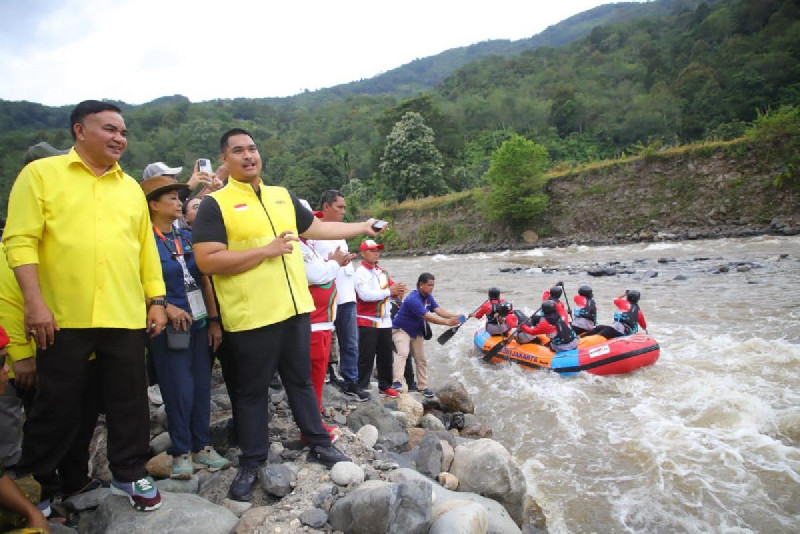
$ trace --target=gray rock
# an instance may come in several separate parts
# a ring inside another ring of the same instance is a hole
[[[353,432],[357,432],[363,425],[370,424],[376,427],[380,436],[384,436],[395,433],[407,434],[405,427],[388,412],[377,401],[362,402],[348,416],[347,421],[347,425]]]
[[[222,501],[222,506],[234,513],[238,517],[240,517],[253,506],[251,502],[247,502],[237,501],[227,498]]]
[[[320,486],[319,490],[312,499],[312,504],[317,508],[328,511],[333,503],[338,492],[332,485],[325,484]]]
[[[587,270],[587,274],[594,277],[611,276],[615,276],[618,274],[616,269],[612,267],[600,267],[596,268],[592,268]]]
[[[438,389],[437,394],[440,404],[446,411],[453,412],[474,413],[474,404],[465,387],[460,382],[454,381],[448,381]]]
[[[215,505],[197,495],[165,493],[162,496],[162,506],[157,510],[146,513],[140,512],[131,507],[127,499],[119,497],[109,498],[104,501],[93,516],[87,530],[87,534],[149,534],[155,532],[162,534],[192,534],[200,532],[204,534],[229,534],[237,524],[238,518],[232,512],[221,506]]]
[[[454,457],[454,449],[448,442],[444,440],[439,440],[442,447],[442,471],[449,471],[452,464]]]
[[[76,495],[62,501],[65,507],[70,510],[75,512],[89,509],[96,508],[108,497],[112,494],[110,488],[98,488],[88,492]]]
[[[428,534],[487,534],[489,527],[489,518],[488,513],[484,507],[476,503],[468,503],[457,507],[441,515],[433,524]]]
[[[314,508],[304,511],[299,517],[301,523],[316,529],[321,528],[328,521],[328,514],[324,511],[318,508]]]
[[[481,422],[479,418],[473,414],[464,414],[464,424],[462,428],[462,429],[471,426],[482,423]]]
[[[189,493],[196,494],[199,490],[199,478],[193,475],[191,479],[185,480],[177,480],[168,478],[156,481],[155,484],[161,492],[184,493]]]
[[[421,473],[432,478],[436,478],[442,470],[443,452],[441,442],[435,434],[430,433],[425,436],[420,444],[417,459],[417,470]]]
[[[224,395],[215,395],[211,397],[212,402],[221,410],[232,410],[230,399],[227,394]]]
[[[378,429],[374,425],[366,424],[359,429],[356,433],[356,437],[368,448],[372,448],[377,442],[379,435]]]
[[[168,432],[164,432],[154,437],[150,442],[151,455],[154,456],[164,452],[171,446],[171,440]]]
[[[156,413],[156,419],[157,423],[161,425],[164,428],[168,428],[168,422],[165,405],[162,405],[157,408]]]
[[[259,470],[259,481],[265,492],[271,495],[279,497],[283,497],[289,494],[297,484],[295,473],[285,465],[281,464],[267,464]]]
[[[331,481],[341,486],[346,486],[352,484],[359,484],[364,481],[365,477],[364,469],[352,462],[339,462],[334,465],[330,472]]]
[[[407,449],[408,441],[409,441],[407,432],[403,431],[404,432],[393,432],[380,436],[376,445],[378,444],[382,445],[391,450],[403,450]]]
[[[444,424],[439,418],[434,415],[429,413],[423,416],[420,425],[423,428],[430,430],[445,430]]]
[[[451,501],[469,501],[479,504],[487,510],[489,519],[488,534],[521,534],[521,530],[513,520],[503,506],[494,500],[469,492],[458,492],[449,490],[429,480],[415,470],[406,468],[401,468],[388,474],[387,479],[394,482],[414,480],[421,481],[431,485],[437,507]]]
[[[427,534],[431,521],[432,492],[430,484],[420,481],[412,481],[390,484],[380,481],[371,481],[362,485],[332,505],[329,517],[329,521],[333,528],[351,534],[372,534],[378,532],[390,534]]]
[[[459,479],[459,490],[477,493],[493,499],[501,503],[508,511],[517,524],[521,525],[524,519],[524,503],[526,484],[523,473],[510,454],[500,443],[490,439],[480,439],[457,447],[450,472]]]
[[[220,454],[224,455],[236,440],[234,435],[232,417],[226,417],[212,422],[210,426],[211,446],[215,448]]]

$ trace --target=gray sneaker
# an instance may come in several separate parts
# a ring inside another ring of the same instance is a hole
[[[358,402],[362,402],[370,400],[370,394],[367,392],[359,388],[357,384],[353,382],[346,382],[343,388],[343,392],[345,396]]]

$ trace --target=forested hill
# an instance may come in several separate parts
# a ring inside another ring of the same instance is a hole
[[[371,78],[340,85],[315,92],[314,98],[340,97],[357,94],[367,94],[371,95],[388,94],[404,97],[432,89],[459,68],[475,60],[489,56],[499,56],[508,57],[544,46],[559,47],[586,35],[595,27],[644,18],[650,18],[675,14],[687,9],[693,10],[706,0],[661,0],[644,3],[638,2],[622,2],[605,4],[570,17],[531,37],[514,41],[508,40],[491,40],[448,50],[436,55],[416,60]],[[719,0],[707,0],[708,5]]]
[[[388,94],[315,97],[316,92],[290,98],[236,99],[192,103],[183,96],[168,96],[138,107],[121,104],[129,130],[129,147],[120,162],[129,174],[138,177],[146,164],[158,160],[191,168],[197,157],[210,157],[218,164],[218,139],[223,131],[238,125],[252,131],[264,159],[264,175],[270,183],[286,185],[301,196],[315,201],[322,190],[342,188],[352,206],[439,194],[485,185],[490,159],[501,144],[516,134],[544,147],[549,157],[548,169],[568,169],[576,165],[695,141],[736,139],[761,111],[800,104],[800,0],[723,0],[703,3],[662,0],[637,7],[662,6],[665,14],[592,27],[581,15],[559,32],[590,30],[585,35],[560,47],[544,46],[516,54],[487,56],[461,66],[432,89],[405,99]],[[60,149],[72,144],[67,125],[70,106],[55,108],[27,102],[0,102],[0,209],[4,214],[8,190],[22,163],[25,148],[44,139]],[[408,124],[420,129],[422,144],[395,144],[397,158],[388,158],[387,137],[400,141]],[[430,158],[424,173],[400,167],[417,163],[420,157]]]

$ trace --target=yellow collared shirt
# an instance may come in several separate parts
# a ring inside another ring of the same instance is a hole
[[[37,160],[24,167],[14,183],[9,199],[8,218],[3,238],[8,263],[11,268],[38,263],[38,274],[42,293],[60,328],[144,328],[146,320],[145,297],[161,296],[166,293],[145,197],[139,185],[116,164],[102,176],[96,176],[72,148],[68,154]]]

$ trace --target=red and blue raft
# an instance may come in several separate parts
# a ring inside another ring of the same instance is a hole
[[[511,340],[500,350],[487,360],[492,363],[513,362],[529,370],[547,369],[565,376],[571,376],[583,371],[598,375],[624,374],[655,363],[660,356],[660,347],[654,338],[644,333],[637,333],[627,336],[609,339],[599,335],[588,336],[580,339],[578,348],[572,350],[555,353],[547,347],[536,343],[519,344],[516,339]],[[474,343],[486,358],[492,348],[505,339],[501,336],[492,336],[482,326],[474,333]]]

